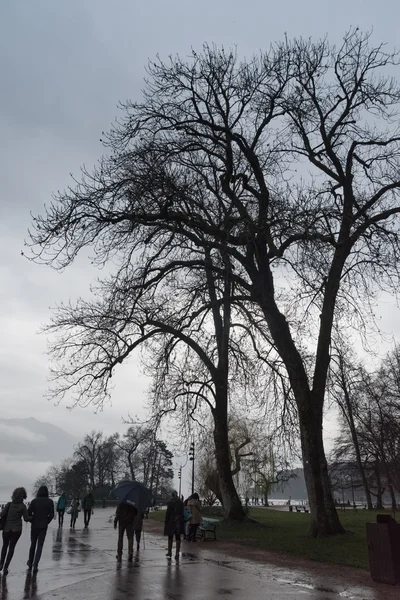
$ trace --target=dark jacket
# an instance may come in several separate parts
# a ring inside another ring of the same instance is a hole
[[[40,487],[37,497],[31,501],[28,511],[28,515],[32,518],[32,528],[39,529],[47,529],[48,525],[52,520],[54,516],[54,505],[53,500],[48,497],[47,488],[45,494]]]
[[[135,507],[124,503],[120,503],[117,507],[114,522],[115,526],[118,522],[122,525],[128,525],[133,524],[138,511]]]
[[[184,534],[184,503],[178,497],[174,497],[167,503],[167,509],[165,518],[164,535],[171,537],[171,536]]]
[[[94,498],[92,494],[88,494],[83,498],[82,503],[82,508],[85,510],[90,510],[93,508],[95,501],[94,503]]]
[[[2,517],[6,516],[6,521],[4,527],[4,532],[13,531],[13,532],[22,531],[22,518],[24,521],[28,521],[28,512],[26,507],[22,500],[19,502],[11,502],[5,505],[0,515]]]
[[[140,511],[138,511],[133,524],[135,532],[136,531],[142,531],[143,527],[143,523],[144,513]]]

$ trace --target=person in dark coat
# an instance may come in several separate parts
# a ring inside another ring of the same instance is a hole
[[[184,534],[184,504],[178,496],[177,492],[173,490],[171,499],[167,504],[167,509],[165,517],[164,535],[168,537],[168,544],[167,557],[172,558],[172,548],[174,535],[176,542],[176,548],[175,559],[179,561],[179,554],[181,542],[181,535]]]
[[[29,521],[28,511],[23,501],[28,497],[25,488],[21,487],[15,489],[12,495],[12,500],[3,507],[0,516],[5,522],[2,535],[3,539],[3,544],[0,559],[0,571],[3,571],[3,576],[7,576],[10,563],[14,554],[15,547],[22,533],[22,518],[25,522]]]
[[[137,551],[141,550],[140,549],[141,533],[142,535],[143,525],[144,514],[142,511],[138,511],[133,524],[133,527],[136,540],[137,547]]]
[[[135,506],[124,503],[118,504],[114,521],[114,528],[116,529],[118,524],[118,536],[117,553],[116,558],[119,563],[122,559],[124,534],[125,531],[128,539],[128,560],[131,562],[133,558],[134,522],[138,512]]]
[[[79,497],[77,497],[72,500],[71,505],[71,509],[70,516],[71,514],[70,528],[76,529],[75,528],[76,521],[77,519],[79,514],[80,508],[80,502]]]
[[[93,507],[95,502],[94,499],[92,492],[89,492],[83,499],[82,503],[82,507],[84,512],[84,525],[85,529],[87,529],[89,525],[90,521],[93,511]]]
[[[31,518],[31,543],[27,565],[29,570],[33,568],[34,572],[37,572],[48,527],[54,517],[54,505],[53,500],[49,498],[48,488],[45,486],[41,486],[38,491],[35,499],[30,504],[28,510],[28,514]]]

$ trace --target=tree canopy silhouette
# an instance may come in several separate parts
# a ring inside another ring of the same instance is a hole
[[[83,248],[92,247],[94,264],[117,264],[116,271],[104,286],[120,290],[107,309],[117,305],[122,293],[135,295],[130,314],[135,315],[141,299],[156,298],[170,307],[174,307],[173,280],[186,277],[191,270],[206,265],[206,251],[214,253],[213,275],[223,281],[229,272],[232,306],[239,302],[262,313],[270,340],[285,367],[297,406],[306,483],[311,510],[311,535],[318,536],[342,532],[331,494],[322,436],[322,419],[334,318],[340,319],[343,328],[367,317],[377,289],[394,289],[398,285],[400,188],[400,131],[397,123],[400,98],[400,89],[389,73],[398,65],[397,55],[387,51],[384,45],[371,47],[370,36],[355,30],[346,34],[340,48],[326,41],[287,40],[244,62],[235,53],[208,46],[185,61],[179,58],[150,62],[142,101],[123,104],[124,116],[103,139],[108,151],[93,172],[83,171],[82,179],[56,197],[43,216],[36,217],[31,235],[35,259],[61,269],[69,265]],[[146,338],[145,330],[127,346],[118,337],[118,330],[109,326],[103,304],[88,303],[86,309],[100,311],[105,326],[102,332],[104,344],[91,345],[89,339],[74,341],[78,319],[63,321],[62,308],[54,322],[71,336],[64,339],[58,370],[74,386],[96,381],[104,393],[112,369]],[[65,366],[71,358],[77,368],[69,372]],[[115,342],[110,352],[109,337]]]

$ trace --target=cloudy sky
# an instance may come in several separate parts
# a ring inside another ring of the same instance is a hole
[[[81,164],[92,165],[103,151],[99,139],[115,117],[119,100],[140,99],[145,63],[159,53],[162,57],[177,53],[185,55],[206,41],[237,48],[240,55],[248,56],[287,34],[319,37],[327,34],[337,41],[350,25],[373,30],[374,41],[397,42],[400,11],[396,0],[337,0],[333,3],[327,0],[248,0],[205,0],[201,2],[188,0],[67,0],[3,0],[0,4],[0,141],[1,220],[0,225],[0,403],[2,417],[33,417],[55,424],[77,436],[94,427],[110,432],[120,427],[122,415],[140,413],[147,382],[134,360],[117,373],[113,405],[97,416],[89,409],[68,412],[65,406],[54,407],[42,397],[46,389],[47,359],[45,355],[46,338],[37,334],[40,325],[48,320],[51,305],[83,294],[96,275],[84,258],[62,275],[32,264],[20,256],[32,212],[37,213],[50,198],[52,192],[68,185],[70,172],[78,173]],[[399,323],[397,310],[389,298],[384,310],[386,330],[397,330]]]

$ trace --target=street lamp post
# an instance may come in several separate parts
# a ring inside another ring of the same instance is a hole
[[[181,498],[181,494],[182,474],[182,464],[179,469],[178,475],[179,483],[179,498]]]
[[[195,466],[195,450],[194,437],[193,440],[190,446],[189,451],[189,460],[192,461],[192,488],[191,492],[193,495],[194,491],[194,486]]]

